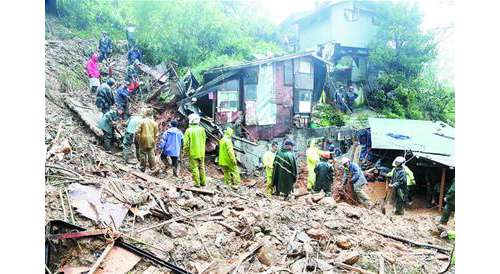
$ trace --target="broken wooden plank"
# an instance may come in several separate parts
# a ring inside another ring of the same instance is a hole
[[[149,175],[143,172],[133,170],[128,167],[121,164],[114,162],[116,163],[112,163],[121,170],[125,172],[129,173],[147,182],[153,182],[158,184],[162,184],[163,182],[159,179],[155,177]]]
[[[348,270],[353,271],[357,273],[366,274],[376,274],[376,273],[369,271],[356,267],[346,264],[339,262],[330,262],[334,265],[338,267],[343,268]]]
[[[102,263],[102,267],[95,272],[96,274],[115,273],[128,273],[142,258],[137,255],[117,246],[113,246],[110,252],[105,258]]]
[[[224,227],[234,232],[238,235],[241,235],[241,232],[237,229],[221,221],[216,221],[215,223],[219,224]]]
[[[450,252],[451,250],[446,248],[430,244],[416,242],[397,236],[388,234],[374,230],[371,229],[366,227],[363,227],[364,229],[377,234],[396,240],[413,245],[427,248],[431,248],[444,252]]]
[[[98,126],[99,121],[102,116],[102,114],[98,109],[92,108],[82,106],[79,102],[74,99],[66,96],[64,101],[69,108],[78,115],[83,122],[87,125],[92,132],[98,136],[103,136],[103,132]]]
[[[234,269],[235,270],[230,273],[237,273],[239,268],[244,261],[256,253],[263,245],[262,243],[256,243],[258,244],[254,244],[247,253],[243,254],[238,258],[237,263],[231,267],[231,271],[232,270]]]
[[[207,195],[214,195],[215,193],[216,192],[208,190],[196,188],[189,188],[177,186],[177,190],[188,191],[194,192]]]

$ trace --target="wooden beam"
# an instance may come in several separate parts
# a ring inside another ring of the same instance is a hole
[[[438,208],[439,212],[442,212],[443,205],[444,193],[445,183],[446,169],[444,166],[442,169],[441,181],[440,185],[439,202],[439,206]]]

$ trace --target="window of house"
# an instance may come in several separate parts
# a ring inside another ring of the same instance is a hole
[[[295,103],[296,103],[295,108],[295,112],[298,113],[309,113],[311,112],[311,108],[312,90],[296,90],[296,94]]]
[[[309,61],[305,60],[301,60],[297,63],[299,64],[298,68],[298,72],[301,73],[312,73],[311,64]]]
[[[238,90],[235,90],[231,91],[218,91],[217,96],[217,97],[218,103],[217,101],[218,112],[227,111],[237,111],[239,108],[239,92]]]

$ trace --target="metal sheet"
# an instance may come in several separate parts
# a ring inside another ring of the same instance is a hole
[[[413,155],[418,158],[424,158],[450,167],[454,167],[455,165],[454,159],[454,155],[447,156],[443,155],[430,154],[428,153],[414,152]]]
[[[380,149],[407,150],[415,152],[419,152],[446,155],[450,156],[454,154],[454,140],[447,137],[437,135],[438,132],[445,133],[446,136],[454,137],[454,128],[442,122],[437,122],[422,120],[389,119],[377,118],[369,118],[369,123],[371,131],[372,148]]]
[[[273,83],[274,83],[273,70],[273,65],[262,65],[259,70],[259,82],[257,86],[257,98],[256,105],[257,125],[272,125],[276,123],[276,112],[275,95]]]

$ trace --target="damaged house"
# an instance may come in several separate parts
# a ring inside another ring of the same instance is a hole
[[[230,125],[234,128],[237,136],[244,136],[251,140],[270,140],[280,137],[284,137],[293,128],[306,128],[309,124],[313,104],[319,100],[325,81],[327,61],[312,52],[288,55],[249,62],[240,65],[215,68],[204,73],[205,85],[198,90],[192,97],[197,98],[197,106],[203,116],[207,117],[223,128]]]

